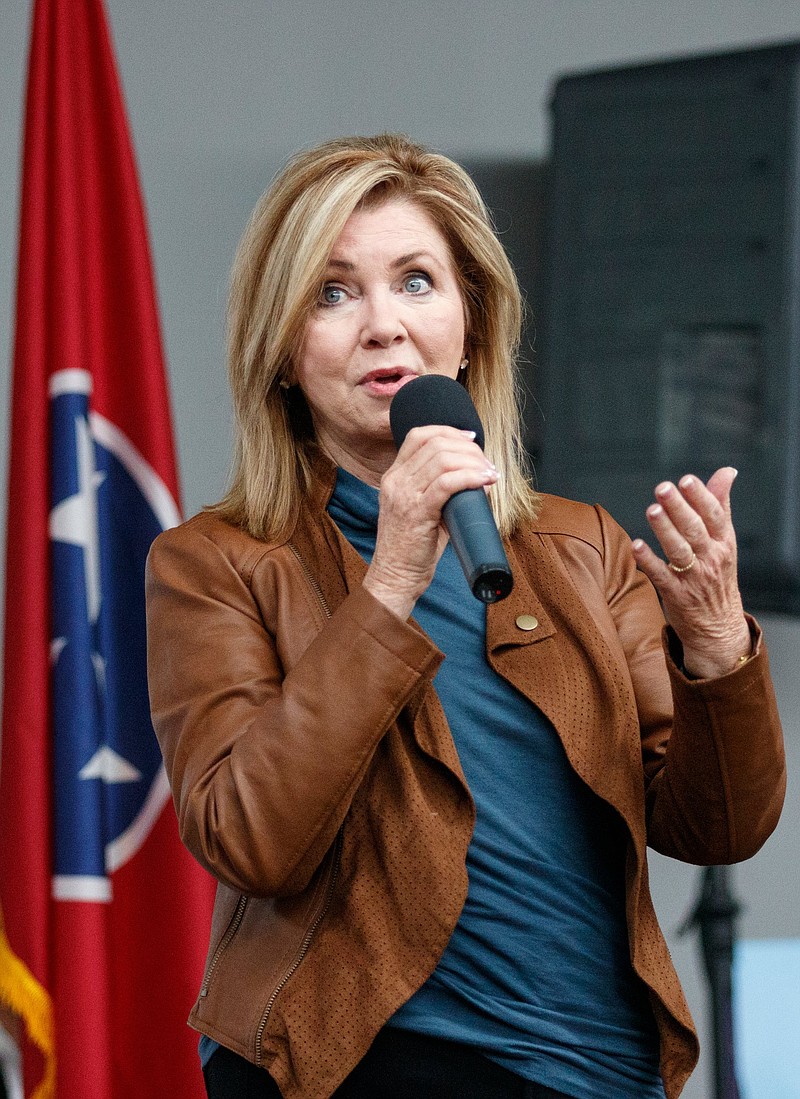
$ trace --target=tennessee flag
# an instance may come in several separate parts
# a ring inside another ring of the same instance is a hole
[[[7,551],[0,805],[0,893],[5,930],[0,923],[0,999],[22,1019],[25,1042],[25,1094],[40,1099],[197,1099],[204,1094],[194,1037],[184,1023],[200,982],[207,941],[213,886],[180,845],[168,787],[150,720],[145,673],[144,561],[156,533],[179,522],[178,489],[158,319],[142,201],[102,0],[35,0],[26,109],[13,383]]]

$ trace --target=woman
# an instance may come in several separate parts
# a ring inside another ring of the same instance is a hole
[[[778,821],[785,779],[781,734],[760,630],[741,610],[729,502],[734,470],[659,486],[647,516],[668,561],[628,538],[603,510],[533,493],[523,472],[513,377],[521,304],[514,276],[471,180],[454,163],[395,136],[335,141],[296,157],[257,205],[234,265],[229,321],[229,365],[237,424],[235,477],[224,501],[155,541],[148,568],[152,713],[173,789],[184,842],[219,881],[206,974],[190,1021],[200,1032],[208,1095],[323,1097],[677,1097],[698,1056],[695,1033],[647,892],[645,845],[699,864],[728,862],[752,856]],[[487,489],[515,577],[511,596],[487,609],[471,596],[441,526],[441,509],[453,492]],[[397,452],[388,425],[390,399],[409,379],[434,372],[464,382],[487,433],[484,454],[469,433],[438,426],[413,429]],[[652,580],[673,626],[662,635],[663,620]]]

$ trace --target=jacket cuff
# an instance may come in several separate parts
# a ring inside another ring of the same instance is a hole
[[[763,673],[763,659],[759,659],[764,651],[763,633],[757,621],[750,614],[745,614],[750,632],[751,650],[747,657],[743,659],[730,671],[719,677],[707,678],[694,676],[685,669],[683,661],[683,647],[679,637],[670,625],[664,625],[662,632],[662,643],[671,680],[682,682],[688,685],[695,684],[703,684],[707,686],[716,683],[727,684],[732,677],[737,677],[752,664],[756,664],[757,668],[756,678],[760,678]],[[730,688],[738,689],[741,685],[738,681],[730,684]],[[727,693],[727,685],[723,693]]]
[[[360,628],[380,643],[382,647],[418,674],[432,679],[444,659],[444,654],[413,620],[403,621],[362,585],[358,585],[352,589],[347,598],[334,613],[339,628],[345,628],[342,621],[349,617],[354,627]]]

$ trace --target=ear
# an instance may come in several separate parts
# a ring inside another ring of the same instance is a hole
[[[278,384],[280,388],[286,390],[297,384],[293,363],[288,360],[279,371],[278,376]]]

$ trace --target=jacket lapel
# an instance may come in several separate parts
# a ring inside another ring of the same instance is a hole
[[[555,727],[574,770],[598,794],[622,811],[632,828],[643,827],[642,786],[635,777],[642,771],[638,718],[628,678],[620,671],[619,658],[611,649],[548,538],[532,530],[514,538],[507,548],[516,584],[507,600],[489,607],[487,631],[487,657],[492,667],[543,712]],[[534,629],[519,628],[520,615],[532,616],[539,621]]]

